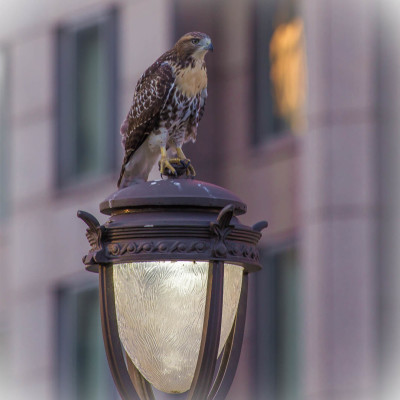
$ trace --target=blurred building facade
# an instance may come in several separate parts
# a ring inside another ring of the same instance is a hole
[[[241,359],[229,400],[330,400],[395,399],[398,391],[396,373],[400,365],[400,275],[397,269],[400,238],[399,185],[400,136],[399,129],[400,76],[398,43],[400,8],[394,1],[268,0],[87,0],[62,2],[15,0],[12,5],[0,3],[0,349],[0,397],[5,399],[82,400],[117,398],[106,364],[100,331],[95,274],[85,273],[81,259],[87,248],[83,224],[75,216],[79,208],[99,216],[98,205],[114,189],[122,156],[118,127],[130,106],[135,84],[141,73],[183,33],[196,29],[210,34],[216,51],[208,56],[209,97],[196,144],[185,148],[195,166],[199,179],[216,183],[235,192],[248,204],[247,224],[266,218],[270,223],[261,243],[264,270],[251,277],[247,327]]]

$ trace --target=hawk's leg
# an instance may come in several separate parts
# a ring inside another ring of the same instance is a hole
[[[196,174],[195,170],[191,163],[190,159],[187,159],[180,146],[176,148],[177,158],[178,156],[177,160],[174,159],[169,161],[173,162],[177,162],[175,161],[181,162],[185,165],[186,169],[186,173],[189,177],[190,176],[194,177]]]
[[[175,168],[171,165],[170,161],[173,161],[168,159],[167,154],[166,147],[160,147],[161,154],[161,158],[159,162],[159,169],[161,174],[164,175],[177,175],[176,172]]]

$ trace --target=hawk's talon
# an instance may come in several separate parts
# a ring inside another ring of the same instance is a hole
[[[177,173],[175,169],[171,164],[171,161],[174,161],[162,157],[160,161],[159,162],[159,170],[162,176],[163,175],[167,175],[165,176],[172,175],[177,176]]]
[[[196,173],[194,168],[191,164],[189,159],[188,162],[189,160],[189,164],[187,166],[186,175],[192,178],[193,179],[196,175]]]
[[[187,177],[191,177],[193,178],[196,174],[194,167],[192,166],[191,161],[190,159],[180,159],[179,162],[181,166],[185,169],[185,172]]]
[[[180,160],[180,164],[184,167],[186,168],[190,165],[190,161],[188,160]]]
[[[176,158],[171,158],[167,160],[172,164],[179,164],[181,160],[182,159]]]
[[[186,158],[186,157],[181,148],[177,146],[176,150],[178,159],[179,159],[181,164],[186,170],[186,176],[189,177],[193,178],[196,174],[194,167],[191,164],[191,160]]]
[[[191,160],[186,158],[184,159],[180,159],[179,161],[181,165],[185,168],[186,172],[186,176],[193,178],[196,174],[195,170],[191,163]]]
[[[178,152],[177,157],[173,158],[168,158],[165,149],[161,150],[162,155],[159,164],[159,169],[161,176],[172,177],[176,177],[181,176],[184,174],[188,177],[193,178],[196,174],[190,160],[185,157],[182,152]]]

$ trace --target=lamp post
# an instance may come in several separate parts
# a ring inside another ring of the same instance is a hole
[[[100,305],[103,335],[108,362],[117,388],[123,400],[150,400],[155,398],[151,386],[168,393],[188,392],[187,400],[224,399],[233,380],[239,358],[243,336],[247,298],[248,273],[261,269],[256,246],[267,223],[263,221],[249,227],[241,224],[236,216],[246,213],[246,205],[232,193],[218,186],[190,179],[170,179],[135,184],[114,193],[100,204],[100,212],[111,216],[103,226],[92,215],[78,210],[78,216],[88,224],[87,235],[91,248],[83,260],[87,270],[99,273]],[[222,357],[217,372],[216,367],[218,357]]]

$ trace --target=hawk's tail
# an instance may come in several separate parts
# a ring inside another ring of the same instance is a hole
[[[124,163],[121,168],[121,170],[119,178],[117,184],[118,189],[120,188],[122,179],[125,171],[125,163]]]
[[[118,189],[122,188],[121,187],[121,184],[123,181],[125,171],[125,167],[129,160],[133,152],[134,151],[127,151],[124,158],[121,169],[120,174],[117,185]],[[123,184],[122,187],[125,187]]]

